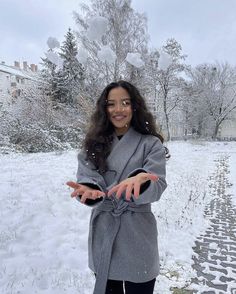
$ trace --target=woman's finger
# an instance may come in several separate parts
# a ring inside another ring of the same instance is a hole
[[[101,191],[97,190],[96,189],[97,193],[97,196],[100,197],[104,197],[105,195],[105,193]]]
[[[140,193],[140,183],[137,181],[135,181],[134,184],[134,197],[137,198],[139,197]]]
[[[90,199],[96,199],[97,193],[97,192],[98,191],[95,190],[91,191],[91,195]]]
[[[89,190],[85,191],[82,195],[81,200],[80,198],[81,203],[85,203],[85,202],[87,198],[91,198],[91,191],[87,191]]]
[[[107,196],[108,194],[108,198],[109,197],[118,190],[118,189],[120,185],[117,185],[113,187],[109,190]]]
[[[125,184],[121,184],[118,189],[116,193],[116,197],[119,199],[120,198],[122,193],[126,190],[126,185]]]
[[[79,194],[77,190],[75,190],[75,191],[71,193],[71,197],[75,197],[79,196]]]
[[[147,176],[146,174],[148,180],[150,180],[156,182],[159,178],[157,175],[149,173],[147,173]]]
[[[128,202],[131,198],[131,196],[133,188],[133,183],[129,183],[126,188],[126,200],[128,200]]]
[[[148,181],[152,181],[156,182],[158,180],[158,176],[154,174],[148,173],[145,174],[146,173],[141,174],[140,177],[141,183],[144,183]]]
[[[73,192],[71,193],[71,197],[75,197],[79,195],[81,195],[86,191],[85,187],[81,186],[77,189],[73,191],[75,192]]]
[[[65,184],[74,189],[78,189],[81,185],[77,183],[72,181],[69,181]]]
[[[99,192],[98,190],[94,190],[93,192],[92,190],[92,199],[94,199],[94,200],[100,197],[97,195],[99,195],[98,191]]]

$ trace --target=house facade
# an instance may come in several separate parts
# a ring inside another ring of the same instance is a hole
[[[33,82],[37,81],[38,77],[38,70],[37,65],[34,64],[28,65],[25,60],[21,66],[19,62],[15,61],[14,66],[5,65],[5,61],[0,63],[0,109],[5,108],[10,104],[14,102],[14,99],[17,99],[21,92],[25,87]]]

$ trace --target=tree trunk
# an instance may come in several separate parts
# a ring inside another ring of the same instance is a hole
[[[218,132],[220,124],[218,123],[216,123],[214,130],[214,132],[212,138],[212,139],[216,139],[217,137]]]
[[[164,89],[164,94],[163,105],[165,117],[166,126],[167,134],[167,141],[171,140],[170,139],[169,121],[169,118],[167,112],[167,97],[168,93],[166,89]]]
[[[169,119],[167,113],[165,113],[166,120],[167,134],[167,141],[171,140],[170,139],[170,135],[169,124]]]
[[[116,59],[115,63],[114,72],[114,80],[115,82],[119,80],[118,71],[118,62]]]

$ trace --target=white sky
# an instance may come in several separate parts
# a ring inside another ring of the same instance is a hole
[[[174,37],[177,41],[181,43],[184,53],[188,55],[186,62],[193,65],[205,62],[213,62],[217,60],[221,62],[227,61],[233,65],[236,65],[236,19],[235,15],[236,7],[236,0],[139,0],[132,0],[132,6],[139,12],[145,12],[148,18],[148,26],[150,37],[150,46],[155,47],[159,47],[163,45],[167,38]],[[39,63],[47,48],[46,42],[49,36],[55,37],[62,41],[69,27],[76,28],[72,15],[73,10],[78,10],[79,4],[82,0],[50,0],[46,1],[34,0],[0,0],[0,61],[4,61],[8,64],[13,64],[14,60],[22,61],[26,60],[30,63]]]

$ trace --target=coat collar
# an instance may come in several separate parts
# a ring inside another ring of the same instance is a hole
[[[130,159],[133,155],[137,149],[142,138],[142,135],[134,130],[131,126],[129,129],[123,136],[120,140],[117,138],[116,134],[113,135],[114,137],[111,149],[111,153],[109,155],[107,159],[109,171],[116,171],[116,179],[118,182],[122,174]]]

